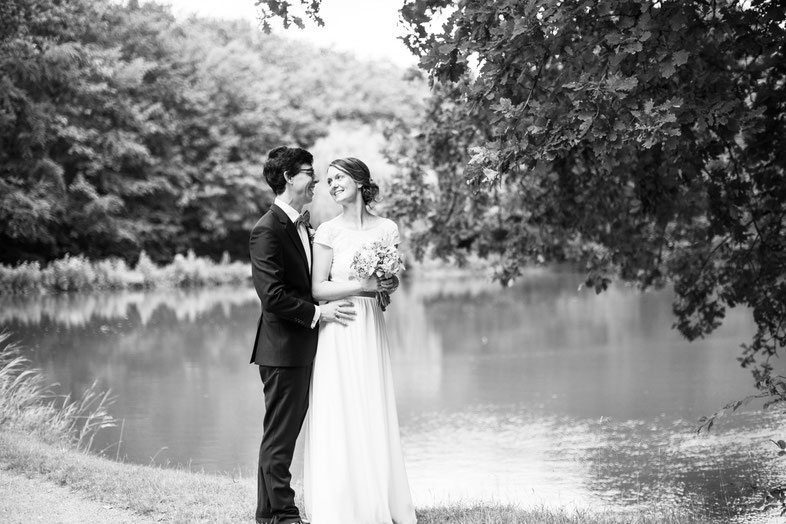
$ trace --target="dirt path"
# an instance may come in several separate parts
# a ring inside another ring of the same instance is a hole
[[[0,470],[0,522],[7,524],[32,524],[37,523],[56,524],[101,524],[105,523],[120,524],[153,524],[155,521],[137,515],[123,509],[85,499],[68,488],[44,480],[32,478]]]

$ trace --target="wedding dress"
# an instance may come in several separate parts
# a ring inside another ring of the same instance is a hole
[[[305,432],[304,490],[307,515],[313,524],[413,524],[416,519],[402,454],[384,314],[373,297],[354,296],[349,298],[354,304],[356,316],[346,327],[333,322],[321,325],[313,373]],[[316,232],[314,242],[333,248],[333,258],[330,277],[333,282],[350,280],[350,266],[354,255],[365,243],[379,239],[389,239],[398,245],[398,230],[395,223],[386,219],[374,228],[358,231],[345,228],[334,219],[322,224]]]

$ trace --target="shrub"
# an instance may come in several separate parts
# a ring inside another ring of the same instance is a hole
[[[23,262],[15,267],[0,265],[0,291],[7,293],[25,293],[42,289],[44,287],[43,276],[39,262]]]
[[[62,291],[75,291],[93,288],[96,280],[96,274],[90,261],[83,256],[79,255],[73,257],[67,254],[64,258],[53,261],[44,271],[46,280],[50,287]]]
[[[144,278],[141,273],[128,267],[124,260],[117,258],[112,258],[94,262],[94,269],[96,277],[95,286],[100,289],[123,289],[137,287],[142,287],[144,283]]]
[[[40,290],[65,291],[79,291],[97,289],[153,288],[162,286],[187,287],[240,283],[249,280],[251,273],[248,264],[241,262],[231,262],[228,253],[223,254],[221,261],[217,263],[208,258],[196,256],[192,249],[184,255],[178,253],[171,264],[161,267],[155,264],[145,251],[141,252],[136,265],[132,270],[121,258],[111,258],[93,262],[81,255],[73,256],[67,255],[42,268],[38,262],[24,262],[16,266],[0,265],[0,293],[23,293]]]
[[[172,264],[165,268],[166,281],[172,285],[182,287],[190,287],[204,285],[208,283],[212,263],[209,259],[197,258],[193,250],[189,250],[185,257],[181,254],[177,254],[174,259]]]
[[[161,279],[160,276],[160,270],[156,264],[152,260],[143,249],[140,253],[135,270],[142,275],[142,286],[147,287],[155,287]]]

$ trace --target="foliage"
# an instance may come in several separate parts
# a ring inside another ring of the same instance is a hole
[[[751,503],[751,507],[759,511],[766,512],[778,511],[780,516],[786,515],[786,484],[781,483],[780,485],[754,488],[758,490],[759,498]],[[779,450],[777,456],[782,457],[786,456],[786,441],[782,440],[772,441]]]
[[[231,260],[226,251],[218,263],[207,257],[198,257],[192,249],[185,255],[177,254],[169,265],[159,266],[142,250],[136,264],[132,269],[122,259],[114,258],[92,261],[81,255],[63,257],[55,260],[43,267],[37,262],[9,266],[0,264],[0,293],[15,294],[46,291],[74,291],[171,287],[193,287],[240,283],[247,281],[250,277],[250,268],[247,263]]]
[[[307,147],[326,134],[331,122],[349,119],[365,122],[410,117],[419,88],[402,80],[402,72],[387,66],[363,63],[341,54],[323,51],[273,36],[265,36],[248,23],[190,19],[177,23],[168,8],[154,3],[118,5],[96,0],[7,0],[0,10],[0,262],[49,261],[71,253],[93,258],[118,257],[131,264],[144,249],[159,263],[191,248],[215,258],[227,250],[235,257],[247,257],[248,231],[273,199],[260,174],[266,151],[283,142]]]
[[[484,1],[408,0],[400,12],[408,31],[405,41],[429,75],[435,91],[426,114],[418,126],[403,126],[391,155],[400,164],[399,199],[391,208],[413,224],[418,252],[463,258],[471,252],[495,259],[501,283],[516,278],[526,264],[571,261],[588,271],[587,285],[601,292],[615,276],[645,288],[674,283],[676,327],[690,340],[710,334],[722,322],[727,307],[750,308],[757,330],[751,343],[744,345],[740,363],[752,369],[758,387],[776,404],[786,401],[786,379],[774,372],[770,360],[786,342],[786,119],[786,6],[767,0],[662,1],[628,0],[508,0]]]
[[[304,16],[309,18],[316,22],[319,26],[323,26],[324,22],[319,15],[320,1],[310,0],[300,0],[300,6],[305,12],[303,16],[289,13],[291,6],[289,1],[273,1],[257,0],[255,4],[259,9],[259,13],[263,28],[266,33],[271,33],[270,19],[280,18],[285,29],[290,27],[293,24],[302,29],[305,27],[304,20]]]

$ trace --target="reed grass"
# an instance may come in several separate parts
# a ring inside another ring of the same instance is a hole
[[[96,433],[100,430],[116,426],[115,419],[107,412],[112,400],[109,390],[102,393],[94,382],[78,400],[69,395],[60,395],[55,393],[56,384],[50,386],[45,382],[41,370],[30,366],[31,362],[21,354],[21,349],[17,344],[11,341],[9,333],[0,333],[0,428],[23,431],[37,436],[46,442],[68,442],[78,450],[89,451],[92,447]]]
[[[122,259],[115,258],[93,261],[81,255],[63,257],[43,266],[36,262],[23,262],[14,266],[0,265],[0,293],[13,294],[53,291],[82,291],[89,290],[211,286],[244,282],[250,278],[251,272],[248,264],[230,260],[226,252],[218,263],[208,258],[196,256],[190,249],[186,255],[178,254],[170,264],[162,266],[155,264],[146,253],[142,252],[135,266],[130,268]]]

